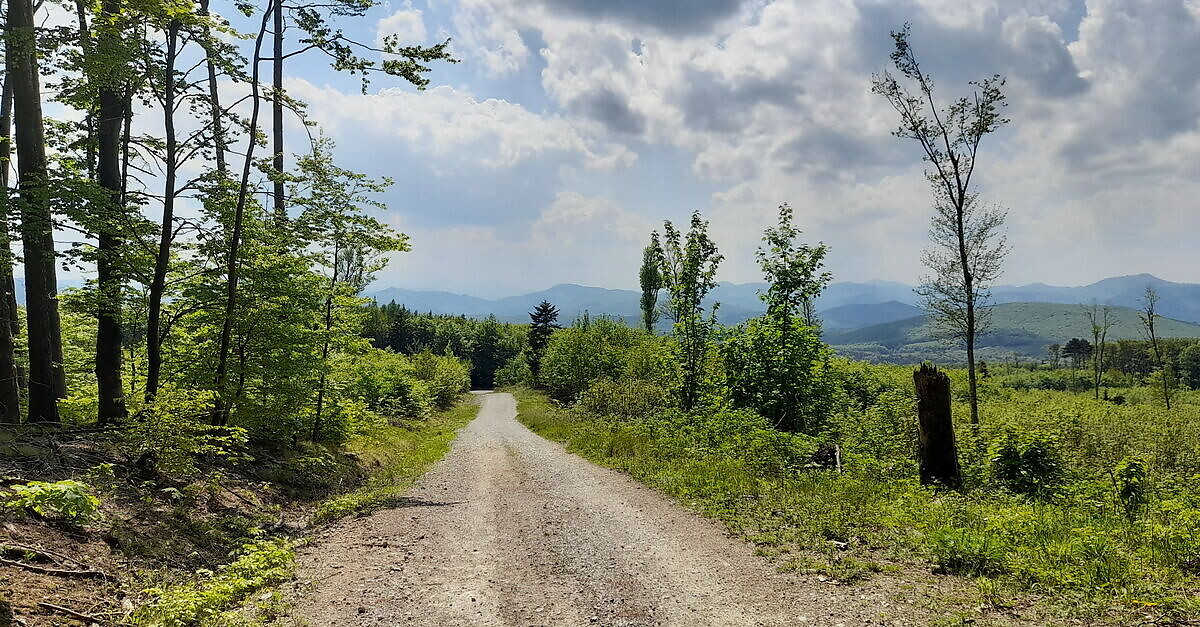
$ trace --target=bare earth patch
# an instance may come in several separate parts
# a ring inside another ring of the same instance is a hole
[[[516,402],[509,393],[484,394],[479,416],[461,432],[449,454],[411,489],[406,504],[362,518],[344,521],[323,531],[299,557],[300,594],[295,616],[316,625],[414,625],[418,626],[709,625],[751,626],[814,625],[926,625],[938,613],[925,607],[923,587],[940,585],[929,581],[900,585],[889,576],[848,587],[797,574],[778,573],[746,543],[729,537],[717,523],[704,519],[622,474],[595,465],[536,435],[516,421]]]

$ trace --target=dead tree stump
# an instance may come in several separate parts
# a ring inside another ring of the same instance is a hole
[[[958,457],[951,411],[950,377],[928,364],[923,364],[913,375],[917,395],[918,425],[918,453],[921,482],[925,484],[935,484],[956,489],[961,488],[961,470]]]

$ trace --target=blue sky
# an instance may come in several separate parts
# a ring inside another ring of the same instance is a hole
[[[424,93],[379,76],[363,96],[355,79],[336,75],[316,56],[299,57],[286,70],[288,91],[309,104],[309,116],[337,141],[341,165],[397,181],[386,195],[386,221],[412,236],[413,252],[398,254],[376,284],[498,296],[569,282],[615,287],[635,287],[640,247],[662,219],[684,220],[692,209],[703,211],[726,258],[720,278],[737,282],[759,280],[752,252],[780,202],[791,202],[808,237],[830,245],[829,267],[838,280],[918,280],[931,200],[916,147],[890,136],[896,116],[869,88],[870,75],[888,61],[889,30],[911,21],[914,46],[946,98],[967,93],[967,81],[998,73],[1007,76],[1012,125],[988,141],[980,166],[982,198],[1009,209],[1010,254],[1004,283],[1082,284],[1112,275],[1148,272],[1176,281],[1197,281],[1198,248],[1187,234],[1200,233],[1200,128],[1200,5],[1190,0],[903,0],[743,0],[415,0],[385,3],[340,26],[363,41],[394,33],[406,41],[432,43],[448,37],[462,64],[437,66]],[[302,145],[294,126],[292,147]]]

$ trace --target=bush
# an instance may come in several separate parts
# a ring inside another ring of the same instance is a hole
[[[590,386],[581,396],[576,406],[584,411],[597,416],[627,420],[651,417],[673,406],[674,400],[671,394],[660,385],[647,381],[623,379],[619,381],[608,379],[601,379]]]
[[[438,356],[427,350],[410,356],[415,377],[424,382],[433,405],[436,409],[443,410],[451,408],[465,392],[469,391],[471,385],[470,364],[464,360],[449,356]]]
[[[1051,439],[1043,435],[1035,433],[1020,437],[1010,431],[990,452],[990,470],[992,478],[1000,485],[1016,493],[1034,496],[1045,496],[1062,481],[1063,469],[1061,459]]]
[[[134,616],[135,624],[163,627],[184,627],[201,624],[224,624],[225,614],[236,609],[253,594],[271,586],[288,581],[294,576],[295,542],[282,539],[259,541],[245,545],[236,560],[214,572],[201,571],[201,579],[195,583],[145,590],[156,598],[154,602],[140,609]]]
[[[736,406],[751,409],[765,416],[782,429],[814,435],[820,432],[826,420],[844,401],[837,378],[830,366],[832,351],[821,340],[818,329],[804,325],[801,320],[781,321],[770,316],[750,320],[729,331],[721,347],[730,398]]]
[[[226,461],[237,461],[245,458],[245,449],[248,439],[247,430],[237,427],[215,427],[206,423],[215,397],[211,391],[182,390],[172,386],[166,386],[158,391],[153,404],[129,418],[122,443],[131,456],[140,458],[149,454],[163,471],[182,476],[190,476],[197,472],[196,460],[203,456]],[[283,433],[258,431],[258,435],[270,440],[283,437]]]
[[[591,319],[585,317],[579,320],[570,328],[559,330],[552,335],[543,357],[539,379],[554,399],[564,403],[572,403],[595,382],[601,379],[615,380],[625,377],[653,380],[665,387],[672,386],[673,370],[666,364],[664,341],[619,322],[603,318]]]
[[[11,487],[17,495],[4,503],[7,508],[28,511],[45,518],[61,520],[71,526],[82,527],[100,520],[102,516],[99,510],[100,500],[92,494],[88,485],[71,479],[51,483],[45,482],[31,482]]]
[[[534,378],[527,357],[525,353],[521,353],[511,359],[495,372],[494,379],[495,386],[499,387],[525,385],[529,385],[534,383]]]
[[[419,379],[413,363],[405,356],[381,349],[369,349],[361,354],[343,356],[339,359],[332,376],[335,388],[340,390],[343,396],[364,401],[369,409],[393,418],[423,418],[427,416],[435,400],[425,381]]]

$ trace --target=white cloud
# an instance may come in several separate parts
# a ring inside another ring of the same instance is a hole
[[[529,111],[520,105],[496,98],[477,99],[471,92],[442,85],[419,93],[391,87],[372,94],[347,94],[331,87],[318,87],[299,78],[288,82],[288,91],[309,103],[311,117],[329,128],[366,133],[381,141],[402,141],[412,150],[453,164],[505,168],[535,157],[555,154],[562,158],[577,158],[590,169],[610,170],[630,166],[637,156],[623,144],[597,138],[588,125],[557,116],[543,116]]]
[[[376,46],[382,46],[385,38],[395,35],[398,45],[405,45],[424,44],[427,40],[427,32],[423,16],[423,11],[419,9],[413,9],[410,2],[406,2],[402,8],[379,20],[376,26]]]

